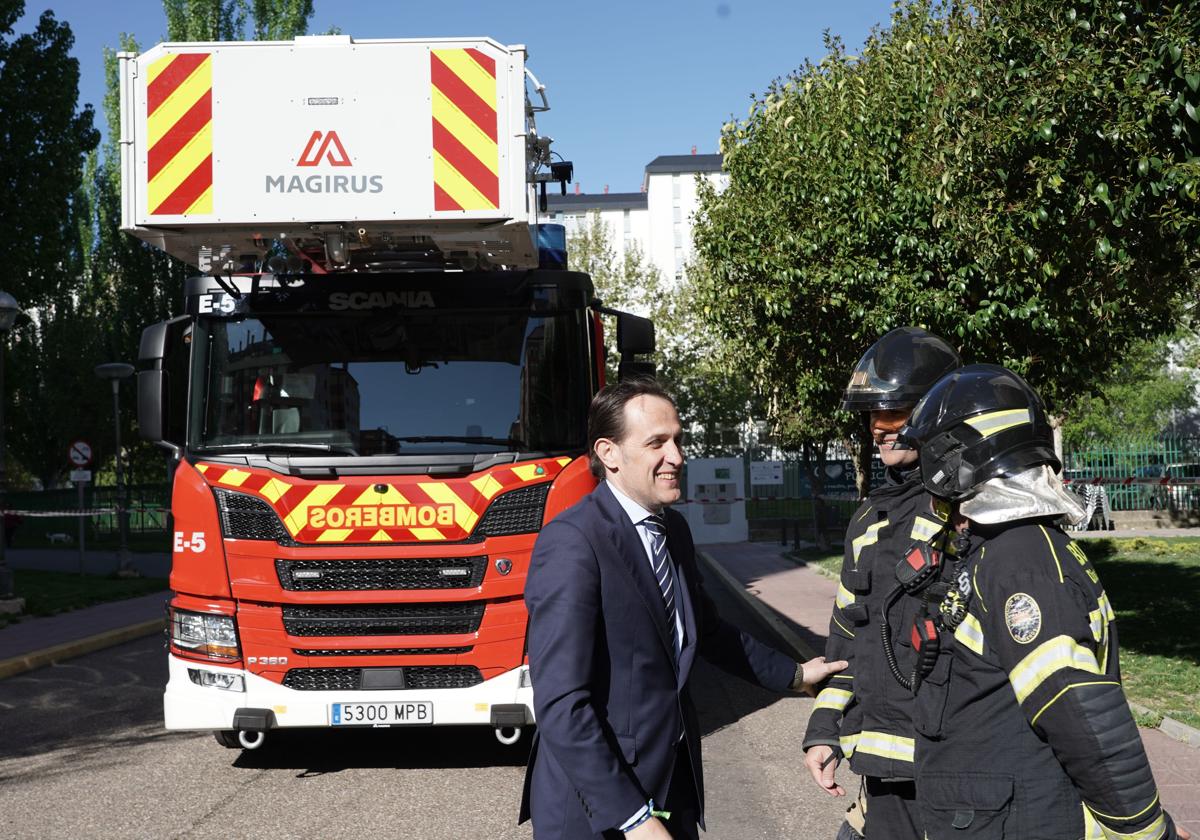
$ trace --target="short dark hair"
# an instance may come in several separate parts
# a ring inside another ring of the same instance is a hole
[[[587,429],[590,470],[599,481],[605,479],[605,467],[596,454],[594,447],[597,440],[605,438],[619,443],[625,436],[624,410],[627,403],[640,396],[652,396],[664,399],[676,407],[672,395],[655,379],[644,375],[624,379],[606,386],[595,395],[589,407]]]

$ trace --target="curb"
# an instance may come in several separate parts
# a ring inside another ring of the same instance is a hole
[[[1167,736],[1188,746],[1200,749],[1200,731],[1168,716],[1162,715],[1150,708],[1128,700],[1129,707],[1136,713],[1145,716],[1161,717],[1161,721],[1156,728]]]
[[[160,618],[111,630],[78,640],[64,643],[0,661],[0,680],[41,667],[121,644],[125,642],[163,632],[166,626],[166,619]]]
[[[705,566],[707,571],[713,572],[723,584],[744,600],[747,605],[776,632],[791,649],[794,658],[799,662],[804,662],[819,655],[784,622],[780,618],[774,611],[756,596],[747,591],[744,585],[705,552],[697,547],[696,556]]]

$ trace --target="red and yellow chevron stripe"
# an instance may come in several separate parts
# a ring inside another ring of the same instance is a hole
[[[376,490],[379,482],[373,479],[344,479],[336,481],[299,481],[267,471],[250,470],[218,464],[197,464],[197,469],[211,486],[257,495],[267,501],[279,515],[291,536],[302,544],[406,543],[462,540],[469,536],[493,497],[503,491],[552,480],[572,461],[564,456],[491,469],[474,477],[448,480],[404,479],[387,484],[383,493]]]
[[[434,160],[434,207],[435,211],[499,209],[499,153],[497,137],[497,90],[495,61],[477,49],[431,50],[432,120]]]
[[[182,53],[163,56],[149,64],[147,86],[147,202],[150,215],[186,215],[209,214],[213,212],[212,59],[210,53]]]

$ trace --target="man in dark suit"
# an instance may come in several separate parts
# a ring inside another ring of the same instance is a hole
[[[594,492],[546,525],[536,542],[525,592],[529,616],[528,645],[538,727],[527,772],[520,820],[532,818],[536,840],[596,838],[696,838],[703,823],[703,786],[698,719],[688,691],[688,679],[697,654],[739,677],[776,691],[805,689],[845,666],[818,658],[802,665],[723,622],[703,589],[690,532],[682,515],[665,507],[680,498],[681,426],[672,398],[652,379],[633,379],[604,388],[591,403],[588,427],[592,471],[601,482]]]

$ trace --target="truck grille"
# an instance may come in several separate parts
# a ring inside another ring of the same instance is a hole
[[[473,633],[479,628],[484,610],[483,603],[435,603],[427,604],[337,607],[311,606],[283,606],[283,621],[286,633],[295,636],[443,635]]]
[[[460,647],[387,648],[322,649],[292,649],[295,655],[314,657],[323,656],[372,656],[465,654],[472,650],[474,646],[464,646]]]
[[[217,503],[223,536],[236,539],[273,541],[283,545],[297,545],[287,532],[275,511],[264,501],[247,494],[216,488],[214,492]]]
[[[331,691],[335,690],[356,691],[362,688],[364,672],[371,670],[362,668],[294,668],[287,672],[282,682],[285,687],[303,691]],[[437,689],[464,688],[479,684],[483,679],[479,669],[473,666],[412,666],[403,668],[403,689]]]
[[[276,570],[282,589],[294,591],[356,591],[450,589],[473,588],[481,586],[487,562],[487,556],[456,558],[367,559],[359,560],[275,560]]]
[[[551,484],[547,482],[541,484],[501,494],[493,500],[472,535],[472,539],[528,533],[534,533],[540,530],[544,514],[545,503]]]

